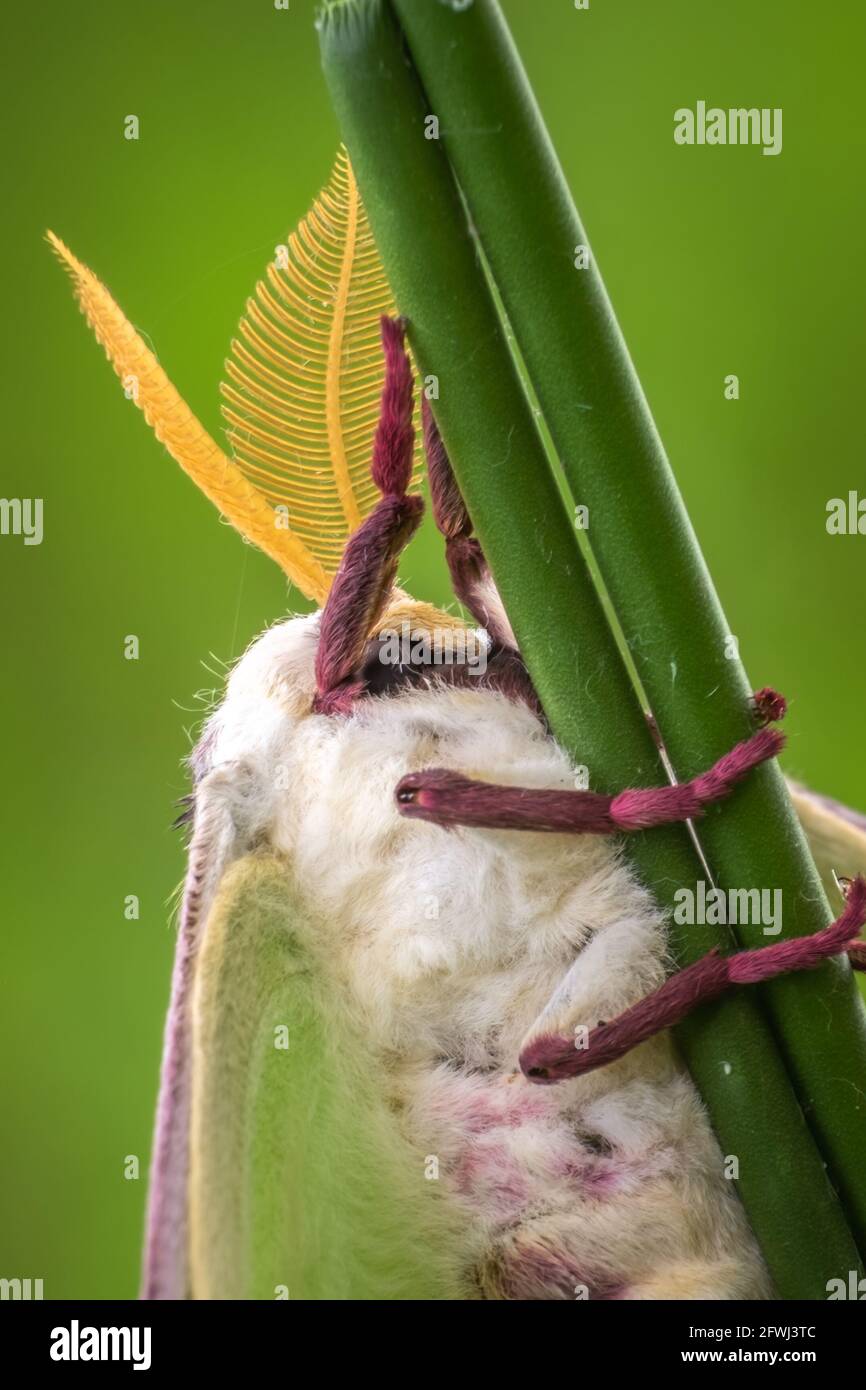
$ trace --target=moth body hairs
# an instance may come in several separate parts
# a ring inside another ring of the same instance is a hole
[[[440,827],[400,816],[393,794],[402,777],[433,760],[497,783],[563,791],[574,786],[574,769],[530,707],[497,691],[459,688],[430,677],[425,687],[357,701],[348,715],[312,713],[320,618],[292,619],[268,631],[239,663],[206,733],[208,768],[198,784],[192,861],[220,856],[225,825],[230,825],[231,860],[263,843],[276,854],[307,912],[297,930],[340,1014],[369,1042],[394,1125],[394,1144],[412,1154],[420,1172],[426,1155],[437,1158],[439,1198],[462,1217],[456,1255],[467,1297],[573,1299],[579,1285],[592,1298],[769,1297],[769,1281],[700,1101],[665,1035],[652,1039],[611,1066],[555,1087],[537,1088],[519,1069],[519,1056],[533,1036],[612,1019],[662,984],[669,969],[663,919],[626,865],[616,838]]]
[[[84,311],[119,376],[138,382],[136,402],[175,458],[240,531],[267,551],[319,609],[268,628],[237,663],[190,759],[193,793],[181,816],[190,838],[164,1048],[150,1180],[142,1296],[149,1299],[274,1296],[255,1259],[253,1097],[265,1071],[256,1026],[271,1027],[271,992],[278,985],[311,1064],[277,1092],[286,1098],[285,1167],[271,1216],[322,1297],[411,1297],[420,1280],[428,1297],[506,1300],[768,1299],[775,1293],[697,1091],[673,1048],[667,1026],[716,992],[851,949],[863,918],[866,886],[855,877],[839,920],[823,934],[673,972],[664,917],[625,859],[621,835],[696,815],[779,749],[784,700],[767,687],[752,700],[758,730],[691,783],[602,794],[576,789],[576,768],[551,735],[427,402],[422,419],[433,505],[457,599],[486,633],[484,671],[453,661],[382,662],[384,633],[403,624],[420,635],[465,630],[465,620],[413,599],[398,586],[399,557],[420,522],[424,503],[414,489],[413,383],[403,321],[395,319],[350,168],[342,155],[321,205],[362,230],[356,245],[332,244],[334,223],[315,209],[306,234],[340,262],[358,352],[345,352],[326,284],[309,294],[297,271],[271,268],[234,346],[225,395],[235,459],[228,459],[202,429],[102,283],[54,237]],[[317,459],[334,450],[333,467],[298,468],[307,426],[283,418],[278,438],[261,431],[276,387],[290,399],[314,361],[333,386],[350,362],[346,402],[369,377],[378,301],[385,374],[369,469],[345,451],[338,389],[315,424]],[[824,882],[866,870],[866,828],[802,791],[797,808],[819,845]],[[350,1161],[311,1214],[294,1185],[347,1155]],[[603,1064],[574,1069],[573,1058],[583,1037],[602,1041]],[[375,1187],[382,1219],[352,1244]],[[294,360],[275,350],[287,324],[301,345]],[[304,349],[320,301],[330,322]],[[298,515],[297,531],[277,529],[274,508]],[[417,1234],[431,1245],[418,1271]]]
[[[836,930],[807,940],[805,957],[793,941],[671,973],[664,918],[624,860],[619,832],[694,816],[782,747],[780,733],[764,726],[691,783],[606,796],[575,790],[575,767],[551,738],[428,410],[424,418],[434,508],[460,597],[478,621],[492,617],[491,666],[476,683],[436,664],[373,683],[377,637],[398,618],[422,634],[442,619],[395,587],[399,554],[420,520],[421,500],[407,494],[412,458],[411,382],[400,323],[384,322],[383,335],[388,371],[373,456],[380,500],[350,538],[322,611],[278,624],[259,638],[231,673],[222,704],[208,721],[196,752],[193,830],[151,1190],[148,1296],[207,1295],[227,1257],[210,1244],[208,1189],[232,1183],[231,1173],[214,1178],[197,1094],[188,1056],[212,1052],[206,987],[192,978],[203,922],[225,918],[221,884],[237,862],[267,852],[288,895],[305,906],[293,916],[293,934],[341,1025],[364,1042],[391,1161],[406,1171],[435,1160],[436,1192],[426,1209],[449,1222],[449,1258],[461,1297],[489,1299],[764,1299],[774,1291],[698,1095],[664,1031],[690,1008],[736,982],[762,978],[774,968],[800,968],[850,944],[862,922],[866,890],[860,881]],[[785,712],[782,698],[765,689],[754,702],[757,724]],[[575,1066],[581,1034],[596,1044],[589,1066]]]

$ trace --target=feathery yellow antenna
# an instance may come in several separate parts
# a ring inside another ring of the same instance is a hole
[[[228,381],[222,385],[223,411],[235,460],[245,477],[274,504],[286,505],[293,530],[330,576],[337,570],[347,537],[373,508],[379,496],[370,474],[370,457],[384,375],[379,323],[380,315],[394,312],[393,300],[346,152],[340,149],[328,183],[313,206],[250,299],[226,366]]]
[[[80,262],[59,238],[49,231],[46,237],[71,276],[80,307],[122,382],[131,384],[131,394],[160,441],[222,513],[242,534],[275,560],[306,596],[322,602],[330,585],[320,562],[292,532],[279,526],[282,516],[219,448],[186,405],[155,358],[102,283],[87,266]]]

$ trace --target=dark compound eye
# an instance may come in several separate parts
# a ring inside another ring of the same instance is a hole
[[[429,675],[432,669],[429,663],[392,659],[392,643],[387,636],[383,635],[368,642],[365,653],[365,659],[359,674],[368,692],[374,695],[387,693],[405,686],[417,684],[425,675]],[[399,656],[411,656],[411,645],[407,652],[400,651]]]

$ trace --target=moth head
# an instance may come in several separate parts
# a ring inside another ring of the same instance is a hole
[[[311,614],[295,617],[277,623],[257,637],[230,672],[225,695],[237,707],[241,701],[260,702],[268,699],[288,717],[299,720],[314,715],[317,692],[316,661],[320,640],[321,610]],[[404,591],[396,587],[386,608],[371,630],[354,678],[365,685],[372,696],[387,696],[435,676],[437,667],[425,658],[426,653],[465,640],[466,624],[430,604],[414,600]]]

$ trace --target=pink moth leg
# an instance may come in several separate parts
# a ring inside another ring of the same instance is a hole
[[[480,828],[607,834],[637,830],[690,819],[700,815],[706,806],[723,798],[751,769],[777,754],[785,743],[781,732],[765,727],[737,745],[707,771],[689,782],[648,789],[627,790],[613,797],[587,791],[567,791],[513,787],[473,780],[446,769],[431,769],[403,776],[395,791],[400,812],[407,817],[427,820],[445,827],[459,825]]]
[[[473,525],[453,471],[429,402],[425,396],[422,400],[422,416],[429,482],[434,520],[445,541],[446,556],[455,596],[484,630],[495,647],[491,662],[491,675],[495,674],[497,688],[526,703],[543,717],[539,700],[517,649],[515,639],[480,543],[473,535]]]
[[[722,957],[715,950],[670,977],[664,984],[612,1021],[601,1023],[588,1032],[585,1048],[577,1049],[573,1038],[548,1036],[534,1039],[522,1052],[519,1065],[528,1079],[541,1084],[550,1084],[589,1072],[619,1059],[639,1043],[681,1021],[696,1007],[715,998],[732,986],[758,983],[785,972],[813,968],[833,954],[862,951],[863,944],[855,941],[866,919],[866,880],[858,876],[849,885],[845,909],[837,920],[817,933]]]
[[[383,611],[396,579],[399,556],[421,522],[424,504],[420,496],[406,494],[411,479],[414,441],[412,368],[404,346],[405,324],[383,315],[381,325],[386,374],[373,450],[372,475],[383,496],[375,508],[350,538],[323,610],[316,661],[317,694],[313,708],[320,713],[345,713],[365,687],[351,678],[362,663],[365,646],[373,627]]]
[[[706,806],[723,798],[754,767],[777,754],[785,743],[780,732],[765,727],[734,747],[707,771],[689,782],[659,788],[629,790],[612,797],[597,793],[511,787],[477,781],[445,769],[432,769],[403,777],[395,790],[398,807],[403,816],[431,821],[444,827],[460,826],[566,833],[613,834],[696,818]],[[860,876],[848,884],[846,909],[833,924],[814,934],[723,957],[714,951],[670,977],[662,986],[611,1022],[601,1023],[588,1034],[586,1048],[576,1049],[573,1039],[552,1036],[533,1039],[521,1055],[520,1065],[528,1079],[546,1084],[586,1073],[620,1058],[639,1043],[683,1020],[695,1007],[714,998],[733,985],[755,983],[789,971],[812,968],[831,955],[847,952],[854,969],[866,969],[866,943],[856,941],[866,917],[866,881]],[[752,698],[756,716],[762,724],[785,713],[785,699],[767,687]]]
[[[456,597],[495,641],[513,648],[514,639],[495,590],[490,572],[479,541],[472,536],[473,526],[461,494],[429,402],[425,397],[422,402],[423,429],[433,512],[436,524],[446,543],[446,557]]]

